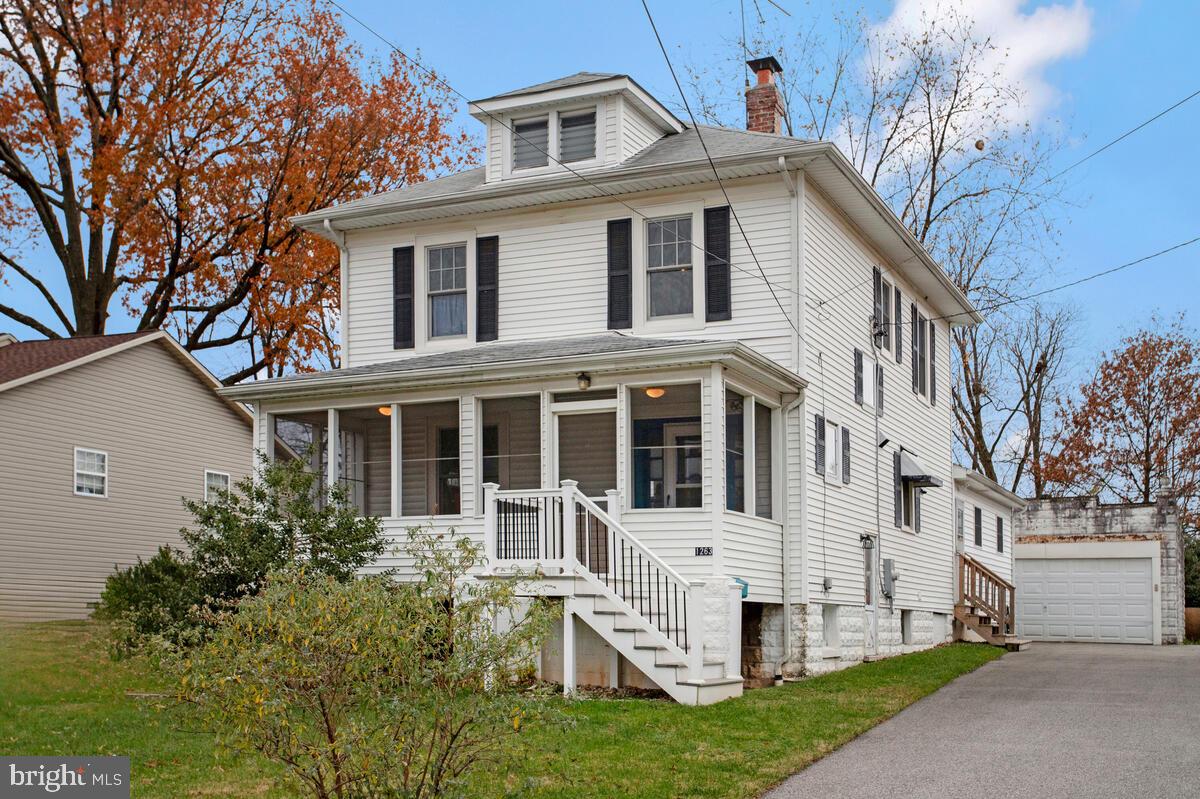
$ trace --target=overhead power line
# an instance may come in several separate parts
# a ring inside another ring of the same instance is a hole
[[[646,0],[641,1],[651,27],[696,134],[700,144],[732,216],[757,268],[785,319],[799,336],[799,328],[789,315],[775,292],[773,284],[767,277],[751,244],[739,218],[697,124],[689,102],[676,73]]]

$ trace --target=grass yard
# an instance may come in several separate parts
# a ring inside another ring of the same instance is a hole
[[[509,773],[483,772],[475,777],[470,795],[605,799],[616,796],[750,798],[962,674],[1002,655],[999,649],[982,645],[957,644],[857,667],[783,687],[748,692],[742,699],[696,709],[653,699],[563,703],[568,727],[529,727],[520,735],[524,750],[519,769]],[[109,661],[100,628],[86,622],[0,627],[0,754],[131,754],[134,797],[283,796],[274,767],[253,758],[216,760],[211,736],[177,729],[152,699],[128,697],[127,692],[153,693],[162,689],[141,663]]]

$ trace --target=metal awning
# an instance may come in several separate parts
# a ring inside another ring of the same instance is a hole
[[[943,481],[934,475],[913,456],[908,452],[900,451],[900,472],[901,479],[916,487],[939,487],[943,486]]]

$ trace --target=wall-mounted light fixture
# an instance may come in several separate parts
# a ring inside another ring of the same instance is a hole
[[[860,535],[860,542],[863,549],[868,551],[874,549],[874,537],[865,533]]]
[[[656,399],[663,397],[666,393],[666,389],[661,387],[649,387],[645,389],[645,393],[649,398]]]
[[[580,391],[587,391],[591,385],[591,378],[589,374],[585,372],[580,372],[577,376],[577,384]]]

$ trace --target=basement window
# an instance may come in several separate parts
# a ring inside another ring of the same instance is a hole
[[[901,610],[900,615],[900,620],[902,644],[910,646],[913,642],[912,615],[912,610]]]
[[[824,604],[822,608],[822,643],[825,650],[824,657],[840,657],[840,639],[838,605]]]

